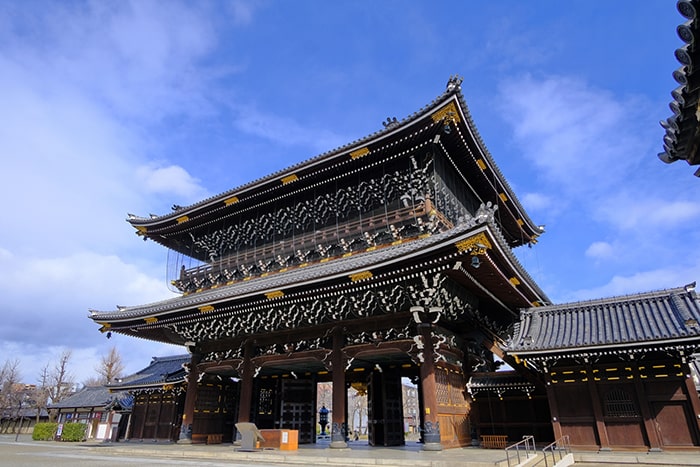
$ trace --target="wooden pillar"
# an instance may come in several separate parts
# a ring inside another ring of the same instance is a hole
[[[690,369],[685,362],[683,368],[686,375],[684,379],[684,392],[691,408],[694,421],[697,432],[700,433],[700,398],[692,378],[690,375]]]
[[[191,444],[192,440],[192,430],[195,404],[197,396],[197,389],[199,374],[197,366],[202,358],[201,353],[193,352],[190,361],[190,371],[188,375],[187,386],[180,435],[177,443],[186,444]],[[145,425],[146,415],[144,413],[144,423],[141,425]],[[150,406],[150,399],[148,404]]]
[[[642,382],[637,364],[635,364],[632,365],[633,373],[633,377],[636,396],[640,409],[641,414],[643,418],[643,423],[649,444],[649,450],[653,452],[657,451],[661,451],[661,441],[655,425],[655,421],[651,413],[650,406],[643,383]]]
[[[246,422],[250,422],[250,417],[252,405],[254,378],[254,370],[252,360],[254,353],[254,343],[251,341],[247,341],[244,345],[244,358],[241,373],[239,400],[238,419],[238,423]]]
[[[423,446],[423,450],[430,451],[442,451],[438,413],[437,388],[435,376],[435,366],[432,339],[432,327],[430,324],[422,323],[418,325],[418,329],[423,341],[423,356],[424,360],[420,366],[420,377],[422,389],[423,401]]]
[[[558,440],[563,437],[561,426],[558,403],[556,397],[556,392],[551,382],[552,381],[547,381],[546,386],[546,392],[549,405],[550,409],[551,419],[554,435],[555,440]],[[549,376],[548,375],[545,377],[549,380]]]
[[[347,392],[345,382],[345,359],[343,355],[342,350],[344,343],[344,337],[342,328],[337,328],[333,330],[332,368],[332,400],[333,404],[331,426],[331,448],[347,448],[346,436],[347,432],[346,419],[346,398]]]
[[[588,382],[587,382],[590,398],[595,420],[596,430],[599,439],[601,451],[607,451],[611,450],[610,444],[605,423],[599,394],[594,375],[592,366],[587,363],[586,369],[588,377]]]

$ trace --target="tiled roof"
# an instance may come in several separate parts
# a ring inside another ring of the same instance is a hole
[[[526,388],[534,390],[535,386],[522,376],[514,371],[497,372],[478,373],[470,377],[467,386],[469,392],[473,394],[482,391],[487,391],[491,390],[496,392],[509,389],[524,389]]]
[[[488,150],[476,127],[461,89],[462,78],[451,75],[444,92],[427,105],[404,119],[395,122],[367,136],[256,180],[188,206],[173,206],[173,212],[145,217],[130,214],[127,221],[134,226],[148,227],[150,233],[151,227],[181,218],[205,211],[220,204],[222,200],[246,196],[257,190],[269,191],[272,186],[279,188],[279,179],[291,175],[297,175],[303,170],[313,171],[316,166],[347,156],[353,151],[386,138],[396,137],[401,131],[424,118],[437,108],[453,99],[457,102],[464,117],[467,134],[472,137],[477,147],[477,152],[469,155],[475,159],[483,157],[489,168],[495,175],[501,188],[493,187],[498,191],[503,191],[512,204],[513,213],[522,230],[525,226],[535,234],[540,235],[544,231],[531,219]],[[160,243],[160,236],[149,237]],[[497,182],[489,179],[490,185]],[[487,174],[482,167],[483,176]]]
[[[521,311],[521,320],[507,349],[508,353],[520,355],[552,353],[577,350],[605,349],[651,345],[675,344],[700,345],[700,303],[693,284],[684,287],[612,298],[533,308]]]
[[[439,245],[445,242],[452,242],[456,238],[469,234],[487,224],[495,238],[505,246],[501,249],[515,269],[526,279],[534,290],[543,300],[547,300],[546,296],[533,281],[518,261],[516,257],[508,247],[497,226],[491,222],[483,224],[461,224],[450,230],[423,238],[353,255],[349,257],[336,259],[329,262],[312,264],[308,266],[236,283],[188,295],[150,304],[131,307],[122,307],[116,312],[103,312],[91,310],[91,318],[96,321],[119,320],[170,312],[186,308],[193,308],[233,298],[240,298],[254,294],[311,281],[364,269],[383,262],[394,261]]]
[[[697,109],[700,96],[700,0],[678,0],[677,5],[678,11],[688,20],[677,27],[678,36],[686,44],[675,51],[675,56],[682,66],[673,72],[673,77],[680,85],[671,92],[673,99],[669,105],[673,115],[667,119],[660,122],[666,133],[663,139],[664,151],[657,156],[664,162],[670,163],[680,160],[685,160],[691,165],[700,165],[700,154],[698,150],[698,118]],[[695,172],[695,176],[700,176],[700,169]]]
[[[114,402],[125,397],[126,393],[111,393],[107,387],[103,386],[95,386],[93,387],[87,386],[70,396],[56,403],[49,406],[50,409],[77,408],[105,408]]]
[[[168,383],[178,383],[184,381],[186,373],[183,364],[190,362],[190,355],[176,355],[178,356],[160,357],[153,357],[149,366],[132,375],[123,378],[118,382],[109,386],[112,390],[117,389],[124,389],[137,387],[158,386]]]

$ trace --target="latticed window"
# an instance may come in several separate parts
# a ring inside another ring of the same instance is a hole
[[[605,401],[605,414],[609,417],[635,417],[639,416],[635,403],[629,394],[625,391],[621,389],[613,389],[607,393]]]
[[[436,397],[438,404],[445,405],[449,405],[450,401],[450,390],[447,370],[439,367],[435,368]]]
[[[273,393],[272,389],[266,388],[262,388],[259,393],[259,397],[258,414],[272,414],[274,401],[273,397]]]

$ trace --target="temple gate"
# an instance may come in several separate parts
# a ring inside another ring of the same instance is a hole
[[[407,376],[417,384],[420,397],[420,427],[424,450],[437,450],[471,443],[470,405],[465,383],[473,371],[493,368],[493,351],[507,359],[501,350],[518,320],[518,308],[542,305],[549,301],[512,254],[512,248],[534,243],[543,231],[527,215],[480,139],[462,97],[459,78],[450,78],[446,91],[428,106],[404,120],[388,119],[379,132],[270,176],[187,207],[175,206],[170,214],[150,217],[129,216],[138,235],[169,248],[171,283],[182,295],[158,303],[91,313],[101,330],[186,346],[192,355],[182,422],[182,440],[194,440],[218,431],[229,440],[234,421],[253,421],[260,428],[299,429],[300,442],[315,442],[315,384],[319,381],[333,382],[331,447],[347,447],[347,388],[351,383],[366,385],[370,403],[370,445],[394,446],[404,444],[400,379]]]

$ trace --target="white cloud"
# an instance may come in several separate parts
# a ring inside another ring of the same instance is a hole
[[[234,121],[234,126],[241,131],[284,145],[299,145],[308,146],[319,153],[334,149],[347,142],[342,138],[330,130],[317,128],[309,128],[290,118],[264,113],[251,107],[238,108],[238,116]]]
[[[117,304],[132,304],[145,303],[172,296],[167,287],[165,277],[157,279],[148,274],[148,270],[161,269],[155,265],[150,266],[130,264],[113,255],[101,255],[90,252],[81,252],[67,256],[46,258],[10,257],[0,263],[3,270],[12,272],[12,280],[0,282],[0,294],[3,298],[3,310],[7,318],[0,332],[0,339],[12,339],[24,334],[32,335],[38,331],[37,326],[26,328],[19,327],[11,332],[12,322],[34,322],[39,326],[47,326],[56,330],[72,327],[76,320],[85,319],[84,324],[88,323],[87,316],[89,308],[113,310]],[[89,340],[89,336],[69,336],[65,333],[57,332],[56,339]]]
[[[191,176],[184,168],[175,165],[171,165],[166,167],[141,167],[137,169],[137,177],[147,192],[159,194],[174,195],[193,202],[202,198],[206,193],[206,189],[201,185],[199,180]]]
[[[584,300],[605,297],[610,297],[678,287],[695,281],[700,275],[700,265],[674,268],[668,267],[652,270],[642,271],[626,275],[615,275],[605,284],[598,287],[578,290],[571,294],[572,300]]]
[[[520,198],[525,208],[529,211],[542,211],[547,209],[551,207],[553,203],[552,199],[548,196],[542,193],[536,193],[532,192],[530,193],[526,193]]]
[[[229,3],[229,8],[231,9],[233,18],[235,24],[240,25],[247,25],[251,23],[253,19],[255,9],[255,5],[248,1],[238,0],[234,0]]]
[[[539,81],[530,76],[505,81],[501,88],[501,105],[507,118],[514,128],[516,142],[524,151],[525,155],[547,178],[550,182],[561,187],[570,194],[585,192],[598,192],[614,183],[635,164],[638,155],[644,144],[635,136],[635,129],[631,127],[630,109],[639,108],[633,103],[619,100],[609,92],[591,87],[577,79],[561,76],[555,76]]]
[[[670,229],[681,224],[696,221],[700,216],[700,203],[682,200],[662,200],[649,195],[644,196],[633,193],[623,193],[612,197],[598,209],[599,215],[609,223],[620,229],[632,230],[641,228],[646,229],[662,228]]]
[[[587,249],[585,253],[586,256],[596,259],[608,259],[614,255],[614,249],[612,245],[606,242],[599,241],[591,244]]]

